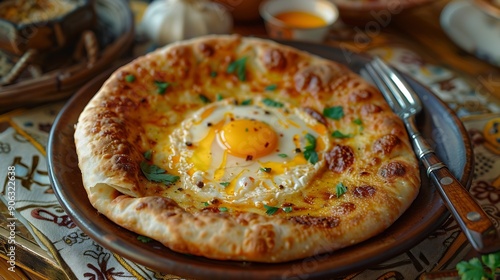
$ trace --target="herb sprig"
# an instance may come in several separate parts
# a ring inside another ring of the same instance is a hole
[[[171,84],[172,83],[160,81],[154,81],[155,86],[156,84],[157,89],[157,93],[161,95],[165,94],[167,89]]]
[[[126,75],[125,78],[126,82],[131,83],[133,83],[136,79],[136,77],[132,74],[128,74],[130,75]]]
[[[140,166],[141,170],[148,180],[151,181],[156,182],[163,183],[168,186],[173,184],[177,182],[180,178],[179,176],[173,175],[166,173],[166,170],[163,169],[153,164],[149,164],[149,163],[145,161],[141,161]]]
[[[229,74],[236,73],[237,76],[240,81],[245,81],[246,79],[246,65],[247,57],[243,57],[241,58],[236,60],[230,63],[225,71]]]
[[[138,237],[137,235],[137,240],[138,240],[143,243],[148,243],[152,241],[152,239],[148,237],[140,235]]]
[[[341,182],[339,182],[336,186],[336,195],[338,199],[340,197],[347,192],[347,187]]]
[[[199,97],[202,102],[206,104],[210,103],[211,101],[207,96],[203,94],[199,94]]]
[[[269,167],[262,167],[261,166],[260,171],[267,173],[270,173],[272,169]]]
[[[241,104],[241,105],[245,106],[253,104],[252,103],[252,99],[246,99],[242,101]]]
[[[340,120],[344,115],[343,107],[341,106],[335,106],[331,107],[328,107],[323,110],[323,115],[328,118],[336,120]]]
[[[267,91],[273,91],[277,89],[277,85],[276,84],[272,84],[265,87],[266,92]]]
[[[273,215],[280,209],[279,207],[275,207],[267,205],[264,205],[264,207],[266,210],[266,214],[269,215]]]
[[[152,152],[153,151],[149,150],[145,152],[144,153],[143,155],[146,160],[151,160],[152,156]]]
[[[331,135],[332,137],[340,139],[349,138],[353,137],[352,136],[351,134],[345,134],[338,130],[335,130]]]
[[[461,279],[495,279],[496,276],[500,275],[500,272],[496,271],[500,269],[500,251],[497,252],[481,256],[481,259],[477,258],[473,258],[468,261],[462,261],[457,264],[456,267],[457,270]]]
[[[313,164],[317,163],[319,159],[318,155],[316,151],[316,138],[312,135],[308,133],[305,135],[306,141],[307,139],[308,145],[304,148],[304,152],[303,153],[306,160],[307,160],[312,164]]]
[[[356,119],[355,120],[354,118],[353,123],[359,126],[359,130],[362,131],[364,128],[362,120],[359,118]]]
[[[284,106],[284,104],[282,103],[269,98],[266,98],[262,100],[262,104],[263,102],[266,106],[280,108]]]

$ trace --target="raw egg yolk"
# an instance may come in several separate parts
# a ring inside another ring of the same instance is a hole
[[[231,121],[224,125],[218,132],[218,141],[222,148],[232,155],[249,160],[255,159],[269,154],[275,150],[278,144],[278,136],[271,126],[261,121],[245,119]]]

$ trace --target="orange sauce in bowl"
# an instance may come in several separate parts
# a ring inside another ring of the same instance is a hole
[[[325,20],[319,16],[311,13],[299,11],[287,11],[274,15],[274,17],[289,26],[299,28],[315,28],[324,26],[327,24]]]

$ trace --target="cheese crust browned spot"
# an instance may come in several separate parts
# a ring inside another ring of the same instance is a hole
[[[339,225],[340,221],[338,218],[334,217],[323,217],[303,216],[295,216],[290,219],[299,224],[307,226],[316,226],[326,228],[330,228],[335,227]]]
[[[302,109],[312,117],[322,124],[326,125],[327,123],[326,118],[320,113],[315,109],[310,107],[305,107]]]
[[[328,168],[334,172],[338,173],[342,173],[354,163],[354,153],[351,147],[342,145],[336,145],[332,150],[325,155],[326,160],[328,164]]]
[[[394,162],[390,162],[381,168],[380,173],[381,176],[387,179],[393,179],[396,177],[401,177],[405,175],[406,174],[406,170],[405,165],[399,162],[395,161]]]
[[[353,192],[356,197],[361,198],[366,198],[375,196],[376,190],[374,187],[368,185],[365,185],[361,186],[355,187]]]
[[[390,135],[385,135],[378,139],[377,139],[373,145],[373,151],[376,153],[380,153],[384,155],[387,155],[391,153],[393,149],[397,147],[401,142],[398,137],[392,134],[388,134]]]
[[[366,89],[362,89],[354,91],[349,95],[349,100],[354,103],[360,102],[366,100],[368,100],[371,96],[372,95],[370,91]]]
[[[283,53],[279,50],[274,48],[272,48],[264,50],[263,61],[264,64],[267,69],[280,71],[285,70],[287,66],[287,62],[286,58]]]

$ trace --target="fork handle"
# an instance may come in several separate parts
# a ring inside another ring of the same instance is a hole
[[[467,190],[450,171],[446,165],[436,156],[434,152],[419,133],[412,135],[413,143],[420,159],[427,171],[428,176],[436,186],[447,207],[474,248],[476,250],[481,253],[490,253],[500,250],[500,238],[493,224],[487,215],[478,204]]]

